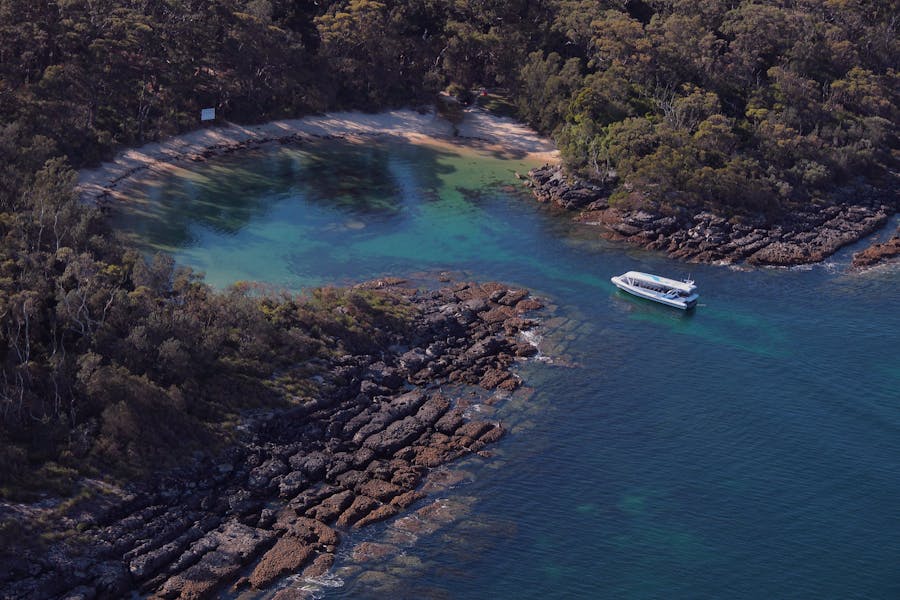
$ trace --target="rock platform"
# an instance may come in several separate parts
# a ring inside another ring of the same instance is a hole
[[[621,240],[652,250],[662,251],[673,257],[692,262],[729,264],[743,262],[758,266],[771,265],[782,266],[820,262],[843,247],[867,236],[885,225],[900,205],[898,190],[879,191],[865,186],[845,194],[851,196],[846,203],[819,204],[796,208],[773,223],[761,216],[755,218],[727,219],[708,210],[690,210],[683,208],[665,213],[648,209],[627,209],[608,203],[612,188],[600,185],[569,175],[559,166],[549,165],[529,171],[526,182],[539,202],[551,204],[576,213],[575,221],[598,226],[602,237]]]
[[[891,238],[884,242],[874,244],[864,250],[854,254],[851,267],[858,270],[870,268],[879,264],[884,263],[897,258],[900,254],[900,227],[898,230]]]

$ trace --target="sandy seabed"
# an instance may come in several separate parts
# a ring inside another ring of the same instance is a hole
[[[305,138],[340,138],[357,141],[375,138],[395,137],[414,143],[461,146],[521,158],[552,163],[558,161],[558,152],[552,142],[515,120],[494,115],[480,108],[472,108],[465,111],[463,121],[455,126],[432,111],[422,112],[409,109],[396,110],[373,114],[357,112],[339,112],[249,126],[230,124],[201,129],[135,148],[123,150],[111,161],[79,172],[79,191],[83,201],[92,202],[120,198],[122,189],[131,181],[163,173],[185,163],[245,148]]]

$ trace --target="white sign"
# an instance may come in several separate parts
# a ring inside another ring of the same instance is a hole
[[[216,116],[215,115],[215,108],[205,108],[201,110],[201,121],[206,121],[215,120]]]

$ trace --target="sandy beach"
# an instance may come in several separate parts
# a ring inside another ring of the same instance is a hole
[[[408,109],[390,111],[374,114],[355,112],[330,113],[249,126],[230,124],[200,129],[161,141],[121,151],[114,159],[95,168],[82,170],[79,174],[79,189],[83,202],[95,202],[118,198],[117,190],[124,188],[129,181],[165,171],[179,165],[238,150],[268,144],[308,138],[341,138],[360,141],[383,137],[398,137],[416,143],[462,146],[553,163],[558,162],[558,152],[552,142],[516,120],[494,115],[480,108],[466,109],[463,121],[456,126],[432,111],[423,113]]]

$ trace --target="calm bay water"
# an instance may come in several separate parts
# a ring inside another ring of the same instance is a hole
[[[516,159],[454,149],[400,144],[366,145],[325,142],[307,146],[278,148],[218,159],[134,190],[135,201],[113,217],[120,230],[146,250],[165,249],[221,287],[239,280],[256,280],[289,289],[446,270],[479,280],[498,280],[526,287],[559,306],[545,332],[544,349],[553,362],[525,362],[519,372],[535,392],[503,403],[495,414],[512,430],[488,461],[477,457],[448,467],[463,481],[431,497],[444,498],[459,516],[435,532],[399,546],[403,553],[357,565],[348,552],[358,540],[398,541],[392,522],[369,528],[346,541],[333,578],[317,588],[324,598],[393,597],[476,598],[899,598],[900,590],[900,270],[892,266],[861,274],[846,274],[850,250],[814,268],[741,271],[724,267],[688,265],[595,239],[591,232],[523,197],[513,173],[532,166]],[[608,277],[632,269],[697,279],[702,304],[690,314],[623,296]]]

